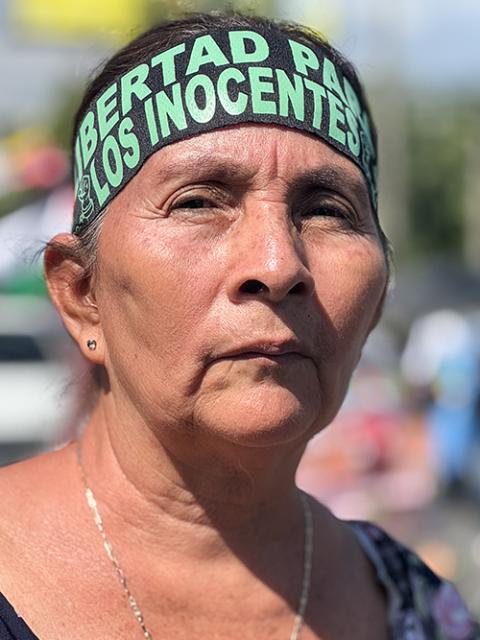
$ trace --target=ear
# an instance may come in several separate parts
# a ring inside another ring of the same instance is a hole
[[[55,236],[46,247],[44,255],[44,266],[45,278],[51,300],[59,313],[68,332],[77,343],[84,356],[93,364],[104,364],[104,344],[98,309],[96,304],[93,279],[86,274],[85,259],[82,253],[78,238],[72,234],[63,233]],[[96,340],[97,346],[94,352],[87,347],[87,340]]]

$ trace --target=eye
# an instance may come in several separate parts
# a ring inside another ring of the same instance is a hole
[[[294,207],[294,216],[297,226],[302,226],[309,227],[313,225],[317,227],[339,230],[359,230],[359,226],[358,217],[354,208],[350,205],[348,201],[342,197],[325,191],[308,194],[299,200]]]
[[[306,212],[305,216],[323,216],[339,218],[345,218],[347,215],[347,213],[342,207],[330,204],[324,204],[314,207]]]
[[[199,209],[210,208],[215,207],[215,204],[210,200],[204,197],[199,196],[197,197],[190,197],[173,204],[171,209]]]
[[[348,206],[336,200],[329,198],[323,198],[321,199],[313,199],[305,202],[299,211],[302,219],[319,219],[326,218],[347,224],[352,223],[355,217]]]

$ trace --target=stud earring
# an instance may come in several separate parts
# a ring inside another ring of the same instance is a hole
[[[95,340],[91,339],[88,339],[86,343],[89,350],[93,351],[95,350],[97,346],[97,342]]]

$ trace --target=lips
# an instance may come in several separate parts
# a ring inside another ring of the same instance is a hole
[[[308,353],[298,340],[294,340],[278,341],[271,340],[253,343],[223,352],[218,355],[215,359],[243,359],[259,357],[267,357],[273,359],[288,359],[288,356],[307,357]]]
[[[282,354],[276,354],[276,355],[260,353],[250,352],[246,352],[248,353],[243,353],[232,356],[223,357],[219,360],[242,360],[260,359],[264,361],[269,360],[272,362],[282,363],[286,363],[293,360],[299,359],[303,359],[305,357],[300,354],[294,352],[290,352]]]

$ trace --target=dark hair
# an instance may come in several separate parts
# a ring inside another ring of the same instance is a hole
[[[79,127],[93,100],[128,70],[149,59],[160,50],[171,47],[190,37],[207,33],[214,29],[250,28],[268,30],[281,30],[307,45],[321,46],[349,81],[368,111],[368,104],[356,71],[352,64],[318,32],[296,23],[234,12],[194,13],[185,18],[159,23],[140,35],[113,55],[97,72],[87,86],[81,103],[76,114],[73,127],[72,154]],[[108,209],[108,205],[97,218],[79,232],[77,245],[67,248],[59,243],[50,242],[46,245],[54,248],[65,256],[81,263],[84,267],[82,279],[94,275],[96,267],[96,252],[102,221]],[[375,213],[375,221],[384,252],[389,274],[391,262],[391,248]],[[372,120],[372,135],[375,149],[377,145],[377,134]]]

